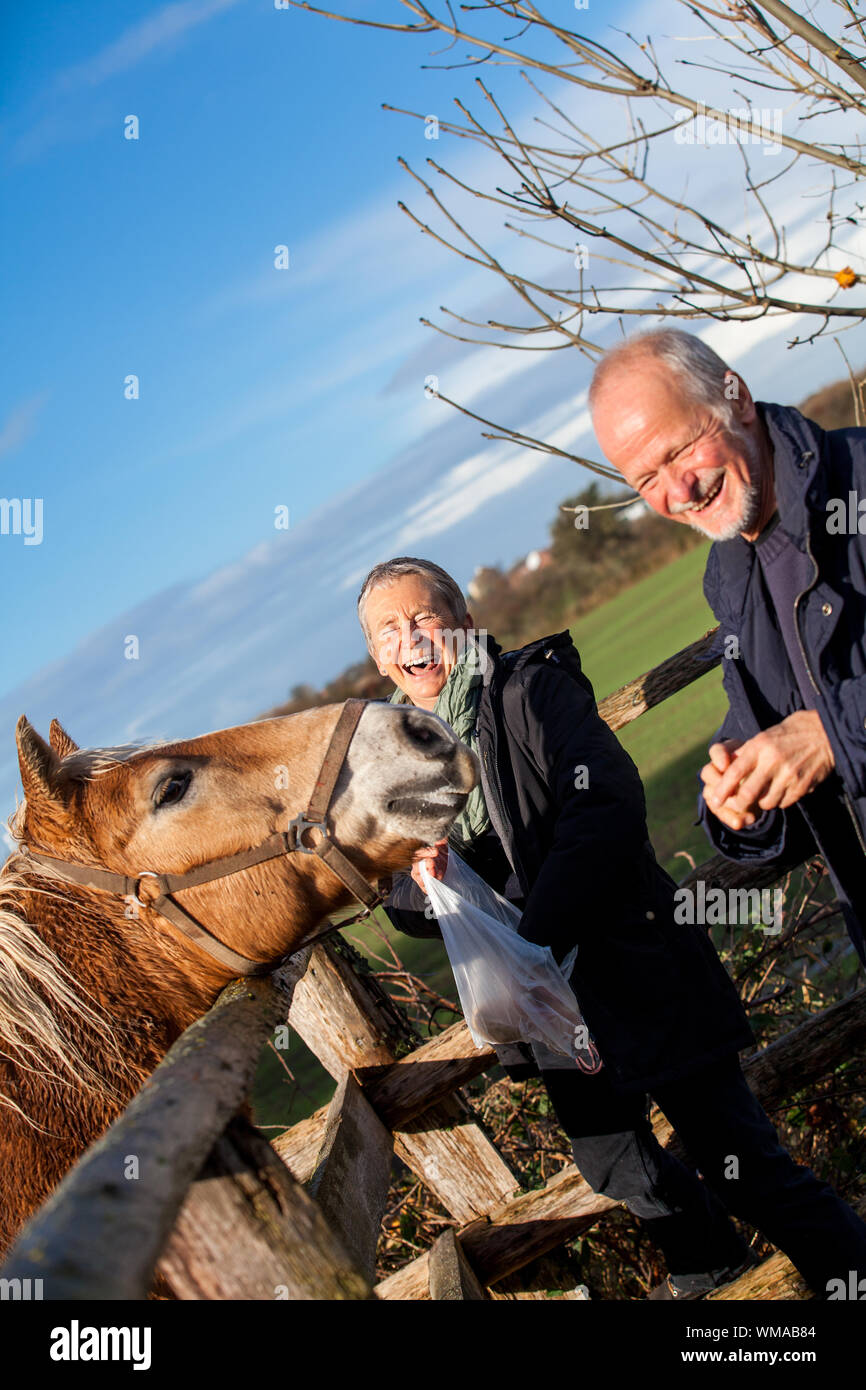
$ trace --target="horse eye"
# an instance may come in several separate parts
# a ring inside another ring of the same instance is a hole
[[[192,774],[189,770],[181,773],[173,774],[161,782],[154,793],[153,799],[155,807],[160,807],[177,803],[183,798],[191,782]]]

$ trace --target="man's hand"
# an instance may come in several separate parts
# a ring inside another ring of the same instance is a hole
[[[835,764],[831,746],[818,713],[813,710],[802,710],[790,715],[780,723],[743,742],[732,740],[713,745],[709,750],[711,762],[701,770],[705,801],[710,809],[723,823],[736,831],[753,823],[763,811],[792,806],[829,775]]]
[[[715,796],[723,775],[732,764],[735,754],[744,744],[744,740],[727,740],[711,745],[709,752],[711,761],[701,770],[701,777],[704,783],[704,799],[723,824],[736,831],[755,822],[756,817],[753,811],[741,805],[737,797],[729,797],[724,805],[714,806],[711,801],[711,796]]]
[[[426,892],[421,875],[421,865],[425,862],[431,878],[442,879],[446,871],[448,856],[448,843],[446,838],[431,846],[420,849],[415,852],[412,859],[411,877],[422,890]]]

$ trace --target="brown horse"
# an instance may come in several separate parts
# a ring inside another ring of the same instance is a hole
[[[207,1009],[236,972],[205,952],[154,909],[106,891],[70,882],[16,850],[0,874],[0,1252],[77,1158],[116,1118],[183,1030]],[[15,837],[34,852],[132,877],[146,871],[175,874],[256,847],[306,809],[342,706],[331,705],[170,744],[81,751],[54,720],[48,746],[23,717],[16,730],[24,800],[11,825]],[[477,780],[476,760],[439,718],[414,707],[370,703],[363,709],[331,798],[327,821],[331,838],[369,883],[408,863],[414,849],[441,838]],[[298,948],[328,914],[352,900],[349,892],[326,864],[311,854],[284,855],[178,893],[177,902],[220,941],[248,958],[270,962]]]

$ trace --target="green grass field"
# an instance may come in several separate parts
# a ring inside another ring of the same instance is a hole
[[[688,552],[576,622],[571,631],[599,700],[678,651],[716,625],[703,596],[701,583],[709,545]],[[719,668],[714,670],[623,729],[618,737],[640,769],[646,790],[650,833],[659,859],[674,877],[681,877],[687,864],[674,856],[682,850],[705,857],[710,850],[702,831],[691,824],[696,816],[699,768],[707,761],[706,751],[712,736],[721,723],[726,707]]]
[[[646,791],[650,834],[660,861],[675,878],[681,878],[690,865],[678,853],[687,852],[699,862],[712,852],[701,829],[695,826],[699,769],[706,760],[706,748],[724,716],[725,702],[718,667],[623,730],[619,738],[641,771]],[[708,546],[702,546],[683,555],[576,622],[571,630],[598,701],[690,643],[714,625],[714,618],[703,597],[701,582]],[[290,1049],[279,1058],[273,1051],[265,1051],[252,1095],[257,1122],[282,1127],[305,1116],[329,1099],[335,1084],[294,1034]],[[437,941],[414,940],[396,932],[380,912],[380,927],[406,967],[447,998],[456,996],[444,947]],[[346,935],[369,952],[387,956],[387,948],[371,929],[352,928]],[[295,1075],[292,1083],[283,1062]]]

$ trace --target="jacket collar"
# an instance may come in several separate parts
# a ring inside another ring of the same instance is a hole
[[[756,408],[767,429],[773,450],[775,490],[780,523],[798,546],[804,550],[811,525],[810,510],[821,507],[825,501],[825,481],[819,466],[825,434],[818,425],[802,416],[797,409],[756,401]],[[728,606],[738,613],[742,611],[755,558],[753,545],[738,536],[729,541],[714,543],[713,550],[718,566],[720,584]]]
[[[502,665],[501,659],[504,655],[509,659],[507,664],[509,674],[519,670],[534,660],[538,654],[561,648],[573,649],[573,640],[568,629],[557,633],[539,638],[515,650],[505,653],[489,632],[484,639],[487,652],[493,659],[486,662],[483,680],[484,685],[489,685],[497,667]]]
[[[818,425],[802,416],[797,409],[759,402],[757,407],[768,431],[773,448],[776,499],[781,525],[795,541],[803,546],[810,529],[810,509],[823,502],[822,485],[826,481],[819,467],[824,445],[824,432]]]
[[[481,656],[482,688],[487,687],[491,684],[500,657],[503,650],[489,632],[483,629],[483,636],[480,631],[476,639]]]

